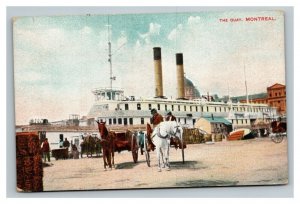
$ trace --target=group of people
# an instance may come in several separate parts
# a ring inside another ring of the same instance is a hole
[[[153,128],[154,128],[160,123],[164,121],[164,120],[162,115],[158,113],[156,109],[151,109],[151,112],[152,116],[150,120],[150,123],[153,124]],[[176,121],[176,117],[173,115],[171,111],[168,111],[166,117],[165,116],[165,121]]]
[[[50,146],[48,140],[48,138],[45,138],[41,145],[41,149],[43,154],[43,159],[45,163],[47,161],[50,162],[50,150],[51,152]],[[67,139],[66,137],[64,141],[61,139],[59,145],[60,148],[68,148],[70,147],[70,143]]]

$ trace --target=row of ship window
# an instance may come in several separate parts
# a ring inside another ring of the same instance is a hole
[[[188,106],[189,107],[189,111],[186,105],[183,106],[183,109],[181,109],[182,107],[182,105],[169,105],[169,106],[165,104],[164,107],[165,112],[166,111],[171,110],[169,111],[188,111],[192,112],[193,111],[193,107],[195,107],[194,111],[195,110],[197,112],[201,110],[201,112],[210,112],[209,106],[201,106],[198,108],[200,106]],[[264,110],[262,111],[268,112],[268,109],[266,108],[254,108],[238,107],[232,107],[232,110],[235,111],[243,111],[258,112]],[[156,107],[151,104],[148,104],[148,109],[151,110],[152,108],[156,108],[158,110],[163,110],[163,108],[161,106],[161,104],[157,104],[157,106]],[[214,107],[214,112],[222,112],[222,107]],[[231,107],[223,107],[223,111],[226,112],[231,110]],[[129,110],[129,104],[124,104],[124,108],[125,110]],[[139,102],[137,105],[137,110],[141,110],[141,105]],[[176,110],[175,109],[176,107]]]
[[[105,120],[110,125],[133,125],[133,118],[110,118]],[[246,119],[233,119],[231,120],[232,124],[248,124],[248,120]],[[185,118],[177,118],[178,122],[185,124],[187,124],[187,119]],[[145,118],[140,118],[140,123],[141,125],[145,124]],[[193,125],[195,124],[196,120],[197,119],[192,119],[193,121]]]
[[[103,121],[109,122],[107,123],[110,125],[133,125],[133,118],[110,118]],[[140,124],[145,124],[145,118],[140,118]],[[186,125],[186,119],[185,117],[184,122]],[[180,118],[179,121],[177,122],[180,122]]]

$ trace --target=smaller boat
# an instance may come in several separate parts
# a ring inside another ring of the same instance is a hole
[[[246,129],[238,129],[234,131],[230,132],[227,138],[228,141],[239,140],[243,139],[246,136],[251,133],[251,130],[249,129],[244,128]]]

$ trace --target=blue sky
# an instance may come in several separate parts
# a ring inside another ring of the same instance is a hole
[[[166,14],[140,14],[110,15],[108,24],[108,16],[102,15],[34,17],[16,17],[14,21],[14,76],[15,82],[16,124],[26,124],[32,118],[47,118],[51,121],[67,118],[69,114],[76,113],[82,116],[86,115],[94,101],[94,97],[90,91],[95,87],[109,87],[108,40],[108,36],[112,43],[112,51],[113,73],[117,80],[113,82],[113,86],[125,88],[125,95],[134,95],[138,97],[154,97],[153,52],[152,48],[158,46],[162,48],[162,58],[164,93],[167,97],[176,97],[176,71],[175,54],[179,52],[183,53],[185,74],[191,79],[202,94],[209,92],[220,96],[227,95],[229,90],[231,96],[245,94],[244,77],[244,63],[245,65],[249,94],[265,92],[266,87],[278,82],[285,85],[284,46],[284,22],[283,13],[274,11],[258,12],[235,12],[170,13]],[[241,18],[258,16],[271,16],[277,20],[271,21],[249,22],[220,22],[219,18]]]

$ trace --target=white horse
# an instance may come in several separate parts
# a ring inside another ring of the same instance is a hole
[[[180,139],[180,141],[182,141],[183,135],[183,130],[179,123],[175,121],[164,121],[159,124],[154,130],[151,137],[152,137],[154,145],[156,146],[156,151],[158,163],[158,170],[160,173],[161,169],[161,159],[162,157],[163,167],[166,166],[166,170],[170,170],[169,156],[170,142],[170,138],[172,137],[176,137]]]

